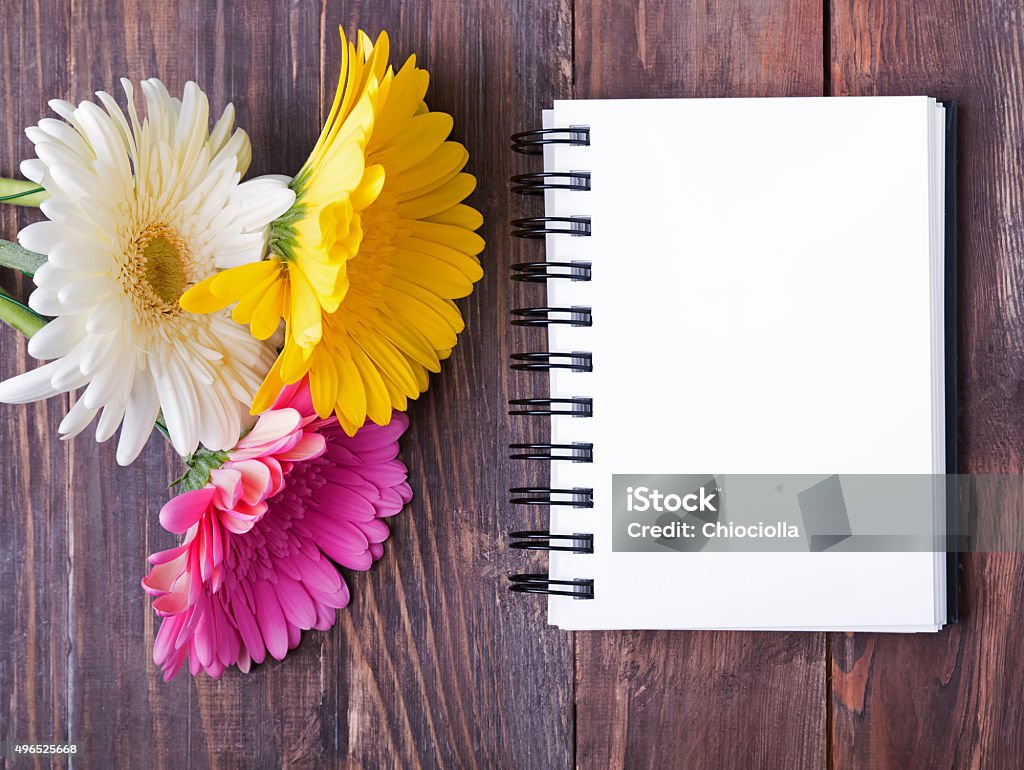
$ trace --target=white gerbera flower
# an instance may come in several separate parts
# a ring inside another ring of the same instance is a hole
[[[53,101],[50,106],[64,120],[44,119],[26,131],[39,157],[22,163],[22,174],[45,188],[50,196],[41,207],[48,220],[23,228],[18,239],[24,247],[48,256],[37,274],[29,305],[41,314],[56,317],[28,342],[31,356],[52,362],[0,384],[0,402],[23,403],[86,387],[59,427],[64,439],[78,434],[101,412],[96,432],[97,441],[106,441],[122,423],[116,458],[124,466],[138,457],[161,411],[174,448],[185,456],[201,443],[212,449],[231,449],[246,425],[252,398],[273,361],[274,351],[231,320],[227,312],[198,316],[181,310],[177,300],[187,288],[222,267],[258,261],[265,251],[269,224],[295,201],[286,177],[262,177],[239,184],[252,156],[248,137],[241,129],[233,131],[234,113],[231,105],[210,131],[208,98],[193,82],[186,85],[182,101],[172,98],[158,79],[142,81],[147,116],[141,122],[136,110],[132,83],[122,80],[128,103],[127,118],[109,94],[98,92],[100,104]]]

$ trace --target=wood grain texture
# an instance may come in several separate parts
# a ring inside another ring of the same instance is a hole
[[[821,96],[823,85],[822,5],[816,0],[781,0],[769,3],[756,0],[602,0],[576,3],[575,36],[576,97],[585,98],[769,96]]]
[[[632,633],[578,633],[576,642],[578,766],[585,769],[622,768],[822,768],[826,764],[825,719],[825,640],[822,634],[636,632]],[[822,4],[803,0],[769,3],[741,0],[734,2],[630,2],[577,3],[575,36],[576,94],[578,98],[795,95],[821,95],[823,87]],[[665,141],[685,141],[685,129]]]
[[[837,95],[924,94],[955,101],[959,104],[958,223],[959,228],[960,468],[965,473],[1020,473],[1024,464],[1024,326],[1020,325],[1024,282],[1024,200],[1020,181],[1024,139],[1024,17],[1020,3],[983,1],[891,3],[880,0],[832,0],[831,81]],[[970,767],[975,768],[1019,768],[1024,754],[1024,644],[1018,630],[1020,609],[1024,601],[1024,558],[1019,554],[973,554],[962,559],[962,618],[957,626],[935,636],[833,635],[834,768]],[[974,513],[983,517],[1020,518],[1021,499],[981,501]]]
[[[56,440],[56,428],[69,400],[0,409],[2,445],[31,448],[0,470],[0,580],[12,589],[1,595],[0,739],[69,740],[84,746],[75,767],[518,768],[569,768],[573,751],[571,638],[546,628],[538,604],[509,601],[502,576],[510,567],[500,533],[508,527],[497,504],[512,481],[504,449],[514,429],[504,411],[511,384],[507,366],[508,266],[515,256],[506,236],[510,213],[508,132],[534,118],[540,101],[569,94],[572,15],[568,3],[499,2],[345,3],[314,0],[174,3],[97,0],[70,3],[27,2],[5,5],[0,58],[6,105],[0,174],[12,175],[31,149],[20,129],[45,115],[47,98],[88,99],[96,89],[115,90],[117,77],[160,76],[174,93],[193,78],[209,93],[214,112],[232,100],[255,146],[252,173],[295,172],[309,151],[333,97],[339,62],[338,26],[390,32],[396,62],[415,52],[431,72],[430,104],[455,115],[455,135],[473,151],[469,169],[482,181],[472,201],[485,212],[486,276],[464,308],[468,328],[442,374],[412,410],[412,429],[402,445],[416,499],[394,522],[385,558],[371,572],[348,575],[354,601],[331,632],[310,634],[283,663],[270,662],[245,675],[230,671],[221,681],[186,676],[165,684],[149,658],[156,621],[139,586],[147,554],[174,543],[156,520],[180,463],[157,437],[131,469],[116,468],[112,445],[96,446],[86,434],[67,445]],[[32,366],[17,335],[5,329],[0,334],[0,373],[7,376]],[[4,236],[39,214],[1,211]],[[3,274],[3,285],[23,293],[30,287]]]
[[[0,740],[15,735],[30,740],[66,740],[69,733],[69,657],[70,529],[64,500],[70,475],[65,449],[53,437],[69,403],[65,397],[43,404],[0,411],[0,445],[7,455],[0,469],[0,613]],[[0,30],[0,87],[7,117],[0,128],[0,173],[15,173],[28,145],[20,128],[34,121],[46,108],[47,98],[67,90],[67,70],[62,49],[66,49],[70,21],[60,2],[5,2]],[[31,361],[19,336],[5,329],[0,334],[0,378],[24,371]],[[3,206],[0,210],[0,232],[14,232],[39,215]],[[15,296],[24,296],[32,282],[9,272],[2,272],[0,286]],[[20,763],[22,767],[46,768],[49,764],[38,758]],[[22,75],[15,81],[11,74],[20,70]]]
[[[551,94],[566,94],[569,85],[567,57],[572,22],[567,2],[372,3],[328,6],[323,22],[329,36],[340,23],[374,32],[388,28],[398,61],[414,51],[431,73],[429,105],[455,115],[455,136],[472,150],[471,169],[481,183],[472,200],[485,214],[485,276],[464,308],[467,328],[453,356],[425,396],[410,409],[412,429],[403,446],[417,496],[407,517],[397,522],[394,547],[358,590],[340,632],[327,636],[328,653],[341,677],[324,701],[324,712],[349,715],[336,721],[336,750],[356,767],[568,768],[572,757],[572,662],[569,638],[545,626],[539,606],[508,596],[503,575],[511,566],[502,535],[512,524],[503,499],[517,469],[509,468],[506,445],[518,429],[505,414],[510,388],[508,373],[509,264],[522,258],[507,235],[511,201],[507,183],[513,161],[507,145],[511,127],[535,118],[534,105]],[[323,92],[329,97],[338,64],[337,57],[324,57]]]

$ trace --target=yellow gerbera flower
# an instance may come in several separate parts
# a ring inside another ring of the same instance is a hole
[[[446,140],[454,124],[450,115],[429,111],[423,100],[430,76],[410,58],[396,74],[389,64],[389,40],[384,32],[374,43],[360,31],[357,46],[348,43],[342,30],[341,76],[333,107],[313,152],[289,186],[296,192],[296,204],[272,225],[269,259],[228,268],[189,289],[179,302],[192,313],[214,312],[236,302],[231,316],[260,339],[268,339],[285,320],[285,345],[252,404],[253,414],[268,408],[282,387],[309,375],[314,406],[322,418],[334,413],[350,436],[368,419],[383,425],[428,387],[428,372],[439,372],[440,361],[448,357],[464,324],[453,300],[469,295],[482,272],[478,256],[485,242],[474,232],[483,222],[478,211],[461,203],[475,188],[475,178],[461,171],[469,160],[465,146]]]

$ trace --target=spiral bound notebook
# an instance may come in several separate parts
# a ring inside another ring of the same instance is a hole
[[[956,618],[955,558],[938,549],[851,548],[859,523],[773,520],[740,523],[722,513],[726,496],[735,512],[745,496],[790,510],[836,494],[857,499],[855,479],[868,479],[868,501],[880,484],[910,476],[935,480],[955,471],[955,295],[953,191],[955,116],[953,106],[925,97],[556,101],[543,115],[543,128],[513,136],[513,150],[543,156],[543,169],[513,178],[513,190],[543,200],[543,213],[513,221],[514,235],[534,240],[536,258],[513,267],[513,278],[536,285],[536,306],[513,310],[513,325],[547,327],[548,350],[516,352],[511,365],[536,372],[535,389],[512,401],[510,411],[522,420],[551,419],[551,443],[512,445],[515,460],[551,462],[550,487],[512,489],[513,504],[549,510],[549,529],[512,532],[512,547],[549,551],[548,573],[511,575],[513,591],[547,594],[549,623],[568,629],[757,629],[934,631]],[[928,537],[946,534],[951,503],[939,482],[928,489],[917,512]],[[777,493],[749,492],[761,480]],[[699,541],[685,539],[688,520]]]

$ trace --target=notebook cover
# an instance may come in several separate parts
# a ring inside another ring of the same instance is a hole
[[[958,424],[959,420],[958,381],[957,248],[957,226],[956,221],[957,197],[957,104],[951,101],[944,101],[946,123],[945,194],[944,281],[945,295],[945,419],[946,441],[946,475],[955,479],[947,484],[947,512],[948,534],[953,545],[947,551],[947,623],[956,623],[959,619],[959,540],[958,524],[959,518],[958,485],[955,480],[958,472]]]
[[[944,224],[947,241],[945,245],[943,266],[947,280],[944,301],[944,348],[946,355],[944,384],[947,395],[945,406],[948,474],[953,476],[957,469],[957,420],[956,385],[957,367],[955,255],[956,251],[955,232],[955,150],[956,142],[955,129],[956,123],[955,106],[943,103],[948,109],[945,115],[947,130],[945,153],[946,158],[945,205],[947,215]],[[958,584],[956,570],[958,559],[954,548],[953,554],[947,551],[947,567],[952,567],[947,572],[947,612],[945,618],[947,622],[955,622],[958,616],[956,590]],[[955,526],[957,505],[956,496],[951,496],[947,502],[947,516]]]

